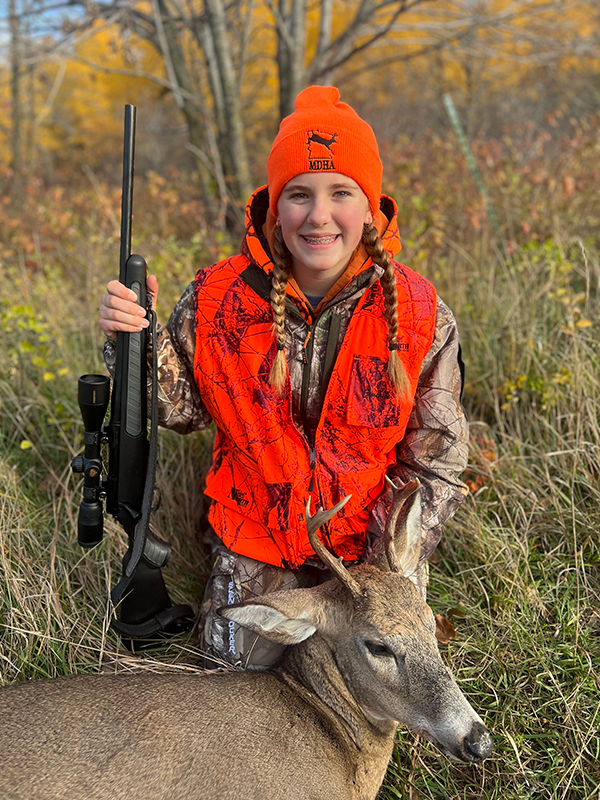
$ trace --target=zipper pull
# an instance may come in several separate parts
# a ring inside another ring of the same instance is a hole
[[[307,336],[303,344],[302,357],[303,364],[307,364],[306,350],[312,334],[312,324],[309,328]]]
[[[314,447],[310,447],[310,462],[311,476],[309,486],[309,491],[311,494],[314,490],[315,479],[316,465],[316,453]]]

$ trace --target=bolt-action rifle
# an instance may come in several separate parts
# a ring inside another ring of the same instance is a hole
[[[123,559],[123,576],[110,595],[119,618],[113,618],[111,625],[132,646],[139,647],[167,634],[177,633],[190,627],[193,613],[189,606],[171,604],[161,571],[170,556],[170,546],[151,531],[150,527],[157,453],[157,376],[156,351],[153,347],[152,391],[150,437],[148,437],[147,400],[148,391],[147,370],[148,331],[144,329],[134,333],[117,332],[116,366],[111,397],[109,377],[102,375],[82,375],[78,383],[78,399],[84,423],[84,455],[75,457],[72,462],[73,471],[84,475],[83,500],[80,506],[78,521],[78,543],[85,548],[95,547],[103,538],[103,499],[107,511],[121,523],[129,538],[129,547]],[[136,293],[138,304],[145,308],[151,331],[154,335],[156,319],[150,295],[146,290],[146,262],[142,257],[131,253],[132,213],[136,108],[127,104],[125,114],[120,264],[119,281]],[[108,475],[103,477],[102,444],[108,445],[109,455]],[[111,406],[110,420],[103,423],[110,399]]]

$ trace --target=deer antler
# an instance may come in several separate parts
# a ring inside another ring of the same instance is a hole
[[[403,506],[406,501],[421,485],[418,479],[409,482],[403,486],[397,486],[386,474],[385,479],[392,488],[393,495],[392,506],[387,521],[384,539],[385,545],[385,549],[391,571],[402,574],[402,569],[396,552],[394,538],[394,533],[399,515]]]
[[[362,597],[362,593],[358,584],[343,565],[343,559],[335,556],[327,550],[317,536],[317,530],[334,516],[350,499],[351,495],[347,495],[330,510],[320,508],[312,517],[310,511],[311,500],[310,495],[306,503],[305,512],[309,541],[315,553],[323,563],[349,590],[354,598]]]

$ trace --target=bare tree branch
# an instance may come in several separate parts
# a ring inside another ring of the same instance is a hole
[[[53,104],[60,88],[66,72],[66,60],[61,60],[51,89],[42,107],[35,118],[33,122],[34,127],[38,127],[52,109]]]
[[[16,3],[23,3],[21,17],[47,11],[55,31],[33,54],[21,52],[20,65],[32,70],[45,60],[59,61],[52,87],[36,117],[32,110],[30,128],[41,125],[59,94],[66,59],[74,59],[102,72],[144,78],[171,93],[187,125],[191,151],[197,157],[207,203],[215,194],[220,216],[227,212],[230,218],[251,189],[242,112],[242,90],[250,59],[272,59],[267,51],[256,52],[257,30],[268,26],[276,41],[280,115],[291,112],[296,95],[307,82],[331,82],[342,84],[367,71],[450,51],[464,70],[466,81],[478,86],[478,65],[492,61],[499,72],[506,63],[545,65],[566,56],[586,58],[598,56],[598,35],[583,36],[574,26],[573,7],[595,9],[589,0],[545,0],[506,0],[501,3],[423,0],[355,0],[336,5],[333,0],[262,0],[216,0],[153,0],[143,5],[134,0],[37,0],[34,11],[30,0],[11,0],[9,19],[17,19]],[[141,69],[111,68],[72,54],[89,38],[115,25],[149,43],[160,56],[167,77]],[[306,64],[306,33],[308,24],[318,26],[315,56]],[[61,10],[73,17],[70,21],[59,16]],[[351,69],[351,64],[360,62],[360,70]],[[260,17],[258,9],[270,11]]]

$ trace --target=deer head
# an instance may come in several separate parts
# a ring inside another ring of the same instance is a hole
[[[479,762],[492,752],[491,736],[458,687],[440,656],[435,635],[436,626],[433,613],[409,578],[418,565],[421,527],[421,503],[418,480],[403,487],[393,486],[394,497],[385,536],[385,552],[389,571],[373,565],[359,565],[347,568],[321,544],[316,530],[342,508],[348,497],[329,510],[321,510],[311,517],[309,500],[306,511],[307,525],[312,548],[337,579],[314,588],[279,592],[221,609],[221,614],[280,644],[298,644],[315,635],[322,638],[333,655],[333,662],[345,685],[371,725],[382,728],[392,722],[404,724],[435,744],[450,757],[467,762]]]

